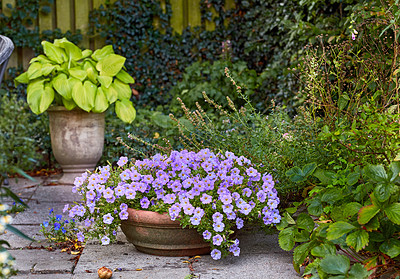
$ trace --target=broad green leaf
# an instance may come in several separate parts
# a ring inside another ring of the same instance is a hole
[[[13,233],[14,234],[20,237],[31,241],[35,241],[35,240],[31,238],[16,228],[9,224],[6,225],[6,230]]]
[[[109,104],[106,96],[101,87],[99,88],[98,88],[95,100],[95,104],[93,109],[91,110],[96,113],[101,113],[105,111],[109,106]]]
[[[109,45],[105,46],[101,49],[96,50],[91,56],[94,60],[99,61],[108,56],[109,55],[114,54],[114,51],[112,45]]]
[[[320,266],[323,271],[329,274],[340,275],[345,275],[349,269],[350,267],[350,261],[346,256],[342,255],[327,255],[326,257],[321,260]]]
[[[316,169],[313,174],[314,177],[318,178],[321,182],[322,184],[327,185],[331,184],[333,180],[334,176],[335,178],[335,173],[333,172],[328,171],[320,169]]]
[[[347,278],[350,279],[366,279],[373,273],[373,269],[372,271],[368,271],[361,263],[355,263],[351,268],[348,274]]]
[[[108,76],[103,76],[99,75],[101,76],[97,76],[97,79],[103,87],[109,88],[113,81],[113,78]],[[127,98],[131,98],[129,97],[131,96],[127,97]]]
[[[54,99],[54,92],[52,88],[48,86],[44,87],[44,80],[39,80],[28,85],[27,90],[27,102],[31,109],[35,114],[39,114],[45,111],[50,105]]]
[[[392,182],[396,180],[399,176],[400,172],[400,162],[396,161],[397,162],[393,162],[389,165],[390,175],[390,181]]]
[[[77,61],[81,59],[82,57],[82,53],[81,49],[74,44],[68,41],[66,41],[62,43],[62,47],[63,46],[68,57],[69,63],[73,60],[73,61]]]
[[[287,228],[286,228],[280,232],[278,237],[278,241],[280,248],[286,251],[289,251],[293,248],[295,244],[294,237],[295,228],[293,227],[289,227]]]
[[[27,71],[27,73],[29,80],[32,80],[37,78],[41,76],[42,76],[42,64],[38,62],[35,62],[30,65]]]
[[[400,203],[394,203],[384,209],[384,211],[386,215],[389,219],[389,220],[398,225],[400,225]]]
[[[286,171],[285,175],[289,177],[292,182],[298,182],[303,181],[304,177],[302,171],[299,167],[296,166]]]
[[[71,99],[72,100],[68,100],[64,98],[62,98],[62,101],[64,106],[67,110],[71,110],[75,108],[77,106],[75,102]]]
[[[305,164],[307,165],[303,166],[302,171],[303,175],[307,177],[313,173],[317,166],[317,164],[313,162],[314,163]]]
[[[75,84],[72,90],[72,97],[75,102],[77,106],[86,111],[89,112],[94,106],[96,91],[97,87],[92,83],[89,81],[85,81],[84,85],[80,82],[79,82]]]
[[[41,54],[36,57],[32,58],[29,63],[31,64],[35,62],[39,62],[43,64],[48,63],[53,63],[51,62],[55,63],[49,59],[45,56]]]
[[[383,253],[391,257],[391,258],[398,257],[396,256],[400,255],[400,240],[392,238],[390,239],[389,239],[380,245],[379,250]]]
[[[341,237],[345,234],[346,234],[355,229],[355,226],[343,221],[339,221],[330,225],[327,231],[327,238],[328,240],[332,240],[337,239]]]
[[[97,84],[97,81],[98,75],[96,70],[92,68],[87,68],[86,71],[87,72],[87,76],[92,83]]]
[[[351,217],[358,213],[362,206],[360,203],[356,202],[352,202],[345,205],[343,211],[343,215],[346,217]]]
[[[120,72],[116,75],[116,79],[117,78],[121,81],[127,84],[134,83],[135,81],[126,71],[122,70],[120,70]]]
[[[332,189],[327,189],[327,191],[322,195],[321,200],[323,202],[330,203],[328,204],[333,204],[342,198],[343,196],[340,190],[335,188],[330,188]]]
[[[115,106],[115,110],[117,115],[123,122],[128,123],[132,123],[136,116],[136,111],[134,107],[133,106],[132,102],[127,99],[123,99],[121,100],[117,100]]]
[[[27,84],[29,81],[28,75],[27,72],[25,72],[23,73],[17,77],[15,79],[16,82],[19,83]]]
[[[132,95],[132,91],[129,85],[124,83],[123,83],[117,79],[115,79],[113,83],[112,83],[110,87],[113,87],[118,93],[118,98],[119,100],[126,99],[130,99],[131,95]]]
[[[350,173],[347,177],[346,180],[347,185],[352,186],[357,183],[360,177],[360,173],[358,172],[354,172]]]
[[[48,76],[56,67],[55,65],[48,63],[44,64],[42,66],[42,75],[44,76]]]
[[[339,97],[338,104],[338,108],[341,110],[345,109],[346,105],[347,106],[349,99],[350,98],[346,95],[342,95]]]
[[[356,251],[357,252],[364,248],[368,245],[369,241],[369,234],[364,230],[356,230],[356,231],[348,235],[346,239],[346,244],[355,249]]]
[[[373,231],[377,230],[380,226],[380,224],[378,216],[376,216],[372,218],[368,223],[364,224],[365,229],[370,232]]]
[[[308,232],[312,232],[315,226],[314,220],[307,214],[305,213],[300,213],[297,219],[296,223],[298,228],[304,229],[308,231]]]
[[[86,49],[82,51],[82,59],[89,57],[91,54],[92,56],[93,51],[89,49]]]
[[[296,247],[293,252],[293,262],[299,265],[303,264],[304,261],[313,247],[315,246],[315,241],[311,241],[302,244]]]
[[[114,89],[115,88],[111,86],[108,88],[107,88],[103,86],[101,87],[104,93],[105,93],[108,100],[110,104],[114,103],[118,98],[118,92]]]
[[[391,192],[392,185],[390,184],[384,183],[386,184],[379,184],[375,187],[374,192],[375,196],[379,202],[384,202],[389,199]]]
[[[71,100],[72,98],[72,89],[69,84],[67,80],[67,75],[63,73],[59,73],[53,80],[53,86],[56,91],[63,97],[67,100]]]
[[[75,67],[68,70],[71,76],[83,82],[86,78],[87,76],[87,72],[83,70],[79,67]]]
[[[321,202],[317,199],[312,199],[307,209],[309,213],[310,214],[314,216],[320,216],[322,214],[323,210]]]
[[[316,257],[324,257],[328,255],[335,255],[336,253],[336,249],[334,245],[329,243],[324,243],[320,245],[315,247],[311,250],[311,254]]]
[[[116,54],[111,54],[106,57],[102,59],[97,63],[96,68],[100,73],[101,76],[106,76],[113,77],[117,75],[119,73],[123,66],[125,62],[126,58]]]
[[[59,47],[58,47],[51,43],[46,41],[42,41],[41,45],[42,44],[45,55],[51,60],[59,64],[63,64],[62,63],[67,61],[67,58],[65,53],[63,49]]]
[[[380,210],[379,207],[373,204],[372,205],[368,205],[361,208],[358,213],[358,223],[363,225],[364,224],[368,223]]]
[[[305,242],[310,240],[310,232],[306,231],[307,230],[300,229],[300,231],[296,231],[295,229],[294,238],[295,242]]]
[[[55,46],[63,48],[63,43],[65,42],[69,42],[68,39],[66,39],[65,37],[60,39],[56,39],[55,38],[54,43]]]
[[[383,166],[381,165],[369,165],[365,167],[365,174],[371,179],[376,182],[381,183],[388,182],[388,177],[386,172]]]

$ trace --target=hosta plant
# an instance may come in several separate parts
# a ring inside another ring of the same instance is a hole
[[[30,108],[36,114],[42,113],[48,109],[51,104],[63,106],[70,111],[76,107],[88,112],[101,113],[108,109],[111,104],[115,103],[115,112],[122,121],[130,123],[134,120],[136,113],[130,98],[132,94],[129,84],[135,81],[124,69],[125,57],[115,54],[111,44],[95,51],[87,49],[83,51],[78,47],[64,38],[57,39],[52,43],[43,40],[42,44],[44,53],[32,59],[28,70],[20,75],[15,79],[16,83],[27,83],[27,100]]]
[[[169,214],[172,220],[179,220],[182,226],[195,228],[211,246],[212,250],[211,255],[215,260],[230,253],[236,256],[240,254],[239,241],[231,237],[234,231],[243,228],[245,220],[257,221],[263,226],[279,223],[281,218],[277,208],[279,201],[271,174],[260,174],[250,160],[242,156],[238,157],[230,152],[216,154],[207,149],[203,149],[198,152],[180,151],[172,151],[169,156],[157,154],[149,159],[139,160],[129,163],[126,157],[121,157],[116,166],[110,166],[100,167],[95,173],[86,173],[81,177],[76,178],[74,190],[82,195],[81,203],[71,206],[67,205],[64,210],[69,210],[69,216],[83,222],[86,228],[77,233],[78,240],[82,241],[89,238],[98,238],[104,246],[116,239],[117,230],[122,220],[128,219],[128,208],[140,209]]]

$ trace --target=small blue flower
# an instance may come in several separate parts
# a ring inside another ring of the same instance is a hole
[[[56,215],[56,219],[57,221],[61,221],[62,217],[62,215]]]
[[[50,216],[53,212],[53,208],[51,208],[49,212],[49,214]]]
[[[58,231],[61,227],[61,225],[59,223],[55,223],[54,226],[54,230]]]
[[[64,233],[65,235],[66,231],[66,230],[63,226],[62,229],[62,233]]]
[[[44,227],[48,227],[49,223],[50,222],[44,221],[43,224]]]

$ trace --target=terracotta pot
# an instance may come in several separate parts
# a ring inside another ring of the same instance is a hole
[[[88,113],[82,110],[73,110],[69,111],[60,106],[48,108],[49,117],[50,131],[52,148],[55,158],[63,170],[63,175],[59,182],[61,184],[73,184],[75,177],[79,176],[87,170],[93,171],[101,157],[104,144],[105,113]]]
[[[210,245],[204,241],[202,236],[194,229],[182,228],[179,223],[179,221],[171,221],[170,217],[166,214],[160,214],[155,212],[149,211],[130,209],[129,207],[128,212],[129,216],[127,220],[122,221],[121,228],[126,236],[127,240],[133,244],[136,248],[138,250],[145,253],[162,256],[192,256],[206,254],[210,253]]]

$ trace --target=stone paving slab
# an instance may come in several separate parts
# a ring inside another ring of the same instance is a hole
[[[14,279],[72,279],[74,275],[70,274],[22,274],[24,275],[19,275],[11,277]],[[96,278],[95,276],[94,278]]]
[[[67,217],[67,213],[61,213],[64,207],[63,203],[32,201],[28,203],[29,208],[23,212],[16,215],[13,220],[12,225],[39,225],[44,221],[48,221],[49,212],[52,207],[55,213],[56,214],[60,214],[64,216],[63,221]]]
[[[2,239],[7,241],[10,245],[10,249],[14,249],[26,247],[32,244],[32,241],[22,238],[10,232],[8,232],[1,236]],[[40,232],[39,233],[40,227],[41,226],[35,225],[17,225],[13,224],[13,226],[28,236],[36,240],[44,240],[44,238]]]
[[[39,186],[30,199],[35,200],[42,202],[51,202],[70,203],[70,204],[81,199],[81,195],[74,193],[72,193],[72,187],[74,186],[68,185],[54,185],[56,186],[50,185],[52,186]]]
[[[15,267],[19,270],[19,274],[42,273],[46,274],[53,273],[72,273],[74,266],[74,262],[70,260],[76,256],[65,253],[63,253],[59,250],[53,251],[52,252],[45,250],[10,250],[11,255],[15,258]]]
[[[110,279],[169,279],[184,279],[189,273],[188,269],[178,268],[180,269],[166,269],[162,270],[162,269],[156,271],[152,270],[130,271],[113,271],[113,275]],[[73,279],[98,279],[97,271],[94,273],[84,273],[74,274]]]

